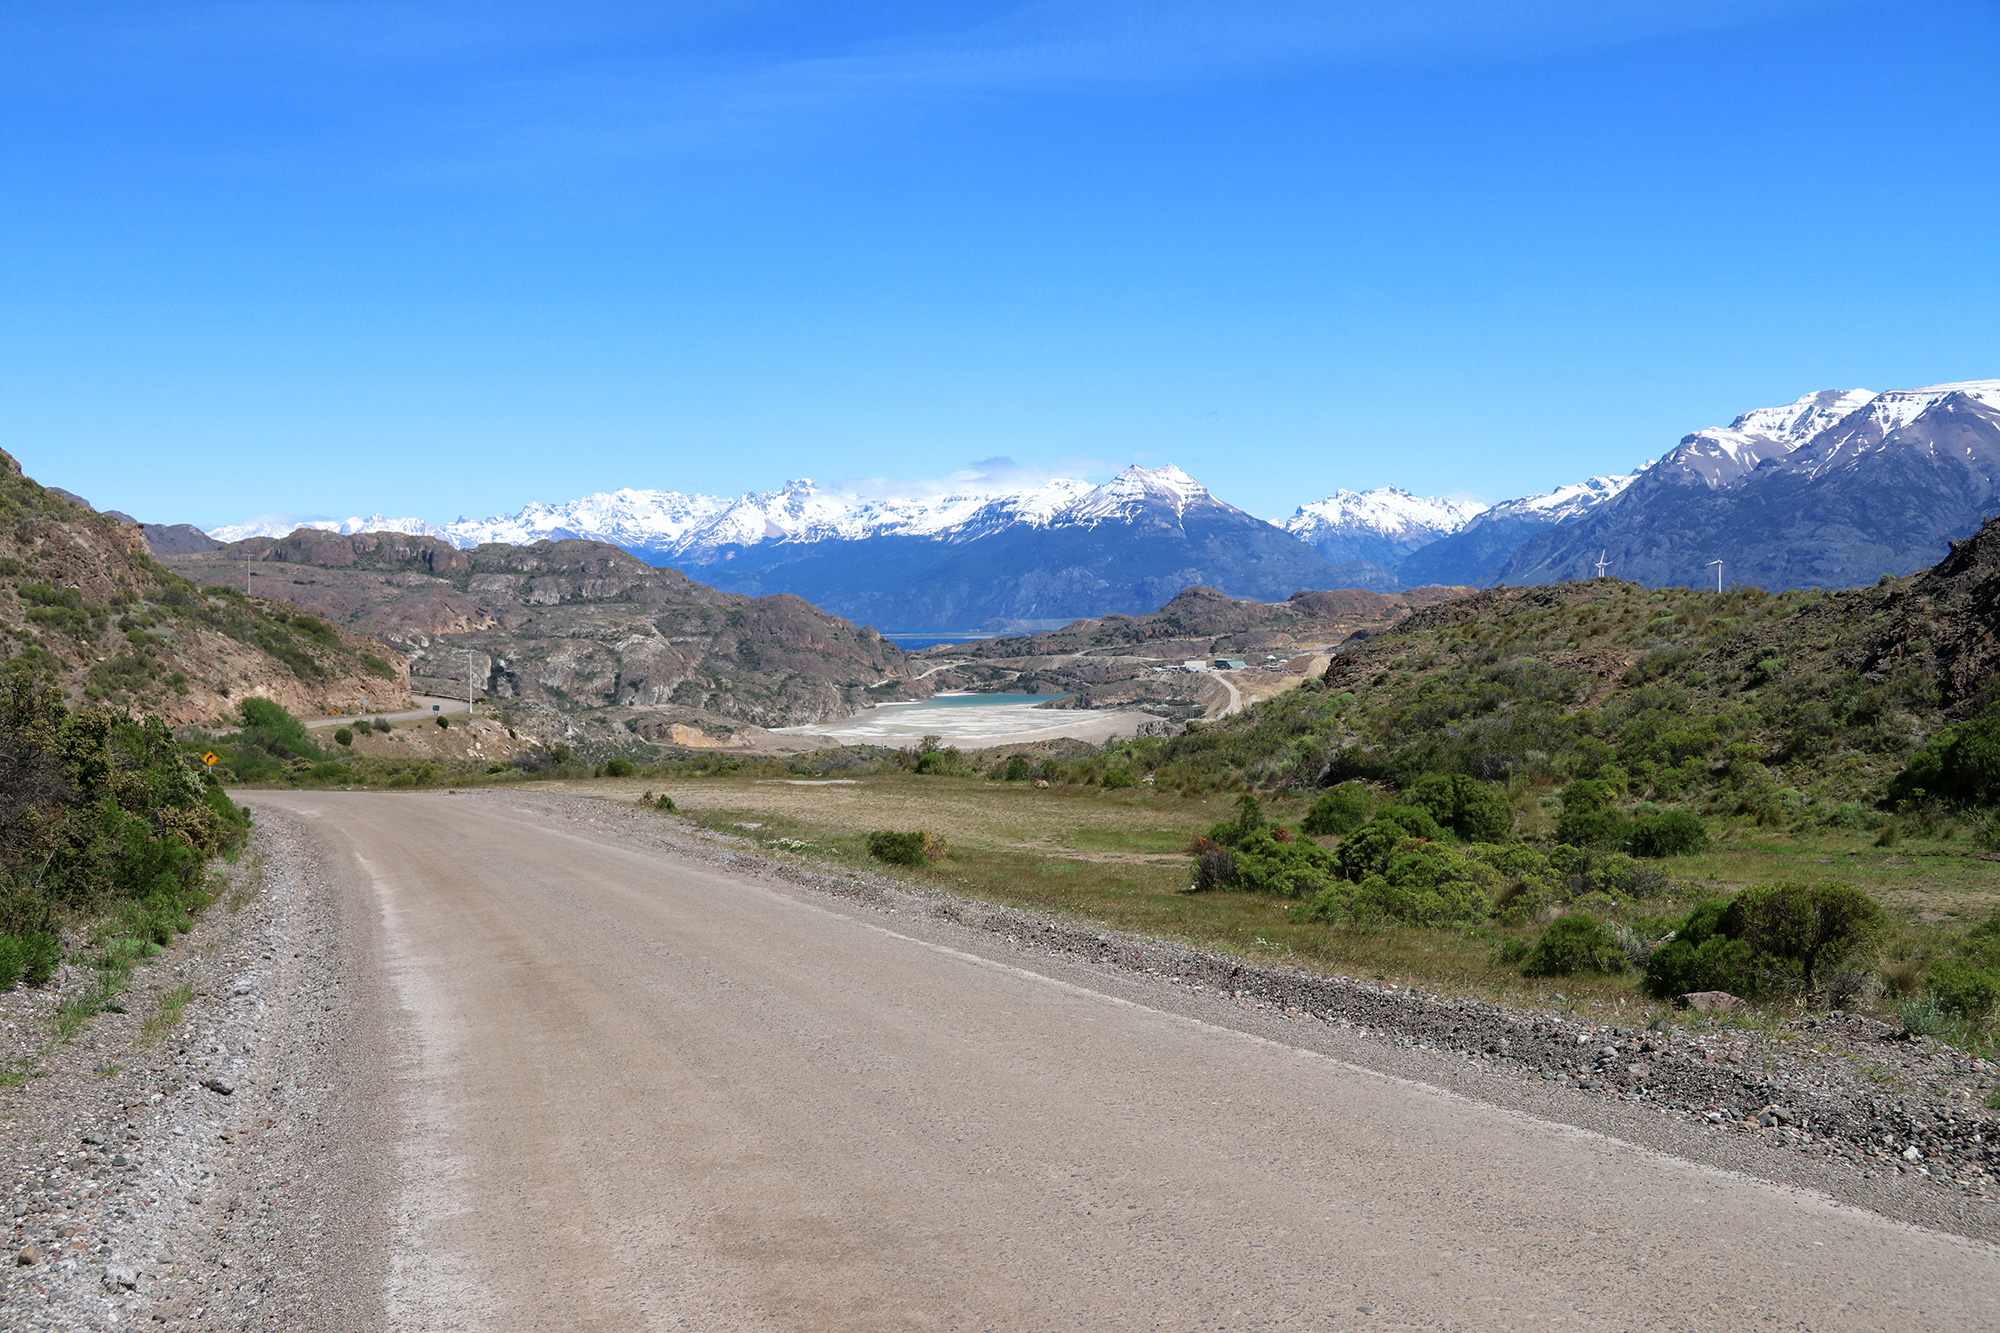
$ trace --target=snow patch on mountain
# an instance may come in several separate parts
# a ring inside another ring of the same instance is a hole
[[[282,536],[301,526],[348,533],[384,530],[439,537],[459,547],[580,537],[702,564],[728,550],[775,542],[853,541],[882,536],[912,536],[954,541],[972,540],[1008,527],[1094,526],[1107,521],[1130,521],[1143,510],[1167,510],[1179,518],[1198,508],[1223,504],[1178,466],[1158,468],[1129,467],[1102,486],[1059,477],[1019,491],[983,490],[907,497],[871,498],[816,485],[811,479],[794,479],[779,490],[730,498],[656,490],[627,489],[590,495],[562,504],[534,503],[513,514],[439,525],[412,518],[332,518],[277,515],[215,529],[209,535],[228,542],[255,536]]]
[[[1682,472],[1713,489],[1730,486],[1766,461],[1786,456],[1879,397],[1870,391],[1855,389],[1815,391],[1783,406],[1757,409],[1741,414],[1728,427],[1712,427],[1690,433],[1657,464],[1666,472]]]
[[[1583,482],[1560,487],[1550,492],[1505,501],[1490,507],[1468,522],[1467,527],[1509,519],[1529,519],[1548,525],[1568,522],[1623,493],[1653,463],[1649,462],[1629,474],[1592,477]]]
[[[1330,537],[1365,534],[1395,542],[1430,541],[1457,531],[1486,508],[1480,504],[1441,497],[1421,497],[1401,488],[1387,487],[1364,491],[1337,490],[1325,499],[1301,506],[1280,526],[1311,544]]]
[[[241,524],[226,525],[205,531],[210,538],[227,543],[255,537],[283,537],[300,528],[319,529],[349,535],[362,532],[389,531],[414,535],[445,536],[445,529],[422,519],[411,517],[390,517],[379,514],[364,517],[356,516],[341,520],[323,516],[268,514]]]

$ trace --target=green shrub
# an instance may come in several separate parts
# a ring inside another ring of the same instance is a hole
[[[665,794],[661,794],[657,799],[656,804],[656,808],[663,811],[673,811],[677,808],[671,797]]]
[[[1900,802],[1921,802],[1926,796],[1959,806],[1990,806],[2000,802],[2000,702],[1994,703],[1975,719],[1938,732],[1912,758],[1904,770],[1888,786],[1889,797]]]
[[[49,982],[61,958],[60,941],[50,933],[31,932],[20,939],[24,964],[22,978],[28,985],[38,987]]]
[[[1573,975],[1578,973],[1615,974],[1624,970],[1627,958],[1614,933],[1589,915],[1576,914],[1561,917],[1551,923],[1527,955],[1520,969],[1524,975],[1548,977]]]
[[[943,844],[926,831],[905,832],[891,831],[875,831],[868,834],[868,849],[871,857],[888,863],[916,867],[924,866],[943,855]]]
[[[1115,765],[1107,769],[1101,784],[1107,789],[1122,789],[1134,787],[1137,781],[1131,771],[1125,767]]]
[[[1266,825],[1239,839],[1233,849],[1224,849],[1229,869],[1219,874],[1211,869],[1209,887],[1227,886],[1246,891],[1268,893],[1287,898],[1307,898],[1329,887],[1338,872],[1334,856],[1309,840],[1289,838],[1282,826]],[[1197,863],[1197,884],[1201,884],[1201,862]]]
[[[12,991],[21,980],[26,968],[26,952],[23,942],[11,934],[0,934],[0,992]]]
[[[1949,1035],[1953,1025],[1951,1015],[1942,1008],[1935,994],[1902,999],[1895,1004],[1894,1011],[1908,1032],[1916,1036],[1937,1038]]]
[[[1859,889],[1835,882],[1790,882],[1749,888],[1733,900],[1711,899],[1698,904],[1675,932],[1675,937],[1654,952],[1647,966],[1646,989],[1657,998],[1669,998],[1692,991],[1723,990],[1749,998],[1773,991],[1814,992],[1829,973],[1869,949],[1886,929],[1887,919],[1879,904]]]
[[[279,704],[262,698],[246,698],[237,705],[242,727],[235,738],[237,745],[254,747],[279,760],[301,758],[317,760],[325,756],[308,729]]]
[[[1626,841],[1626,848],[1632,856],[1654,859],[1694,854],[1707,850],[1709,843],[1708,831],[1699,816],[1685,810],[1671,810],[1659,814],[1643,816],[1632,822]]]
[[[1017,754],[1010,757],[1005,766],[1003,777],[1005,781],[1026,781],[1031,779],[1031,767],[1029,759],[1024,755]]]
[[[334,733],[334,739],[336,743],[344,747],[351,746],[355,737],[354,731],[346,727],[340,727]]]
[[[914,771],[921,775],[943,775],[950,771],[950,761],[943,751],[930,751],[919,756]]]
[[[1494,784],[1480,781],[1461,773],[1424,775],[1403,793],[1407,804],[1425,809],[1441,827],[1448,828],[1464,842],[1502,843],[1511,839],[1514,827],[1513,809],[1505,793]]]
[[[1859,888],[1831,881],[1811,882],[1789,881],[1746,889],[1731,904],[1723,924],[1723,933],[1747,943],[1763,963],[1774,963],[1786,973],[1796,972],[1807,993],[1814,990],[1821,973],[1872,946],[1886,930],[1888,920],[1880,905]]]
[[[434,720],[437,726],[442,729],[448,729],[450,725],[450,721],[448,717],[440,713]]]
[[[1365,788],[1358,782],[1348,782],[1333,788],[1321,795],[1308,812],[1300,827],[1303,832],[1316,836],[1347,835],[1363,825],[1368,817],[1369,803]]]
[[[609,760],[603,765],[600,771],[602,776],[614,778],[627,778],[633,776],[636,772],[636,767],[630,760],[622,757],[617,757]]]
[[[2000,1004],[2000,969],[1983,967],[1957,959],[1938,964],[1930,973],[1929,990],[1939,1006],[1948,1012],[1975,1022],[1981,1022],[1991,1016]]]

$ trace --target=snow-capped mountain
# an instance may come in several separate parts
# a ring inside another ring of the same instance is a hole
[[[1644,469],[1620,476],[1599,476],[1549,491],[1497,503],[1472,516],[1456,531],[1410,554],[1395,570],[1401,585],[1486,586],[1492,584],[1515,551],[1534,534],[1574,521],[1620,495]]]
[[[1594,476],[1583,482],[1560,487],[1550,492],[1504,501],[1490,507],[1467,522],[1467,527],[1515,519],[1527,519],[1548,526],[1569,521],[1616,497],[1632,484],[1644,469],[1653,465],[1650,461],[1630,473],[1614,476]]]
[[[1714,489],[1735,483],[1767,460],[1784,457],[1877,396],[1864,390],[1825,390],[1809,394],[1781,407],[1757,409],[1740,415],[1728,426],[1706,428],[1685,436],[1674,449],[1659,461],[1668,471],[1680,471]]]
[[[1440,497],[1421,497],[1401,488],[1386,487],[1365,491],[1338,490],[1322,500],[1301,506],[1282,526],[1333,562],[1363,559],[1387,570],[1415,551],[1457,531],[1484,509],[1482,505]]]
[[[396,518],[379,514],[338,520],[322,516],[279,514],[267,514],[241,524],[225,525],[207,530],[208,536],[224,543],[239,541],[254,537],[282,537],[299,528],[310,528],[336,532],[346,535],[374,531],[386,531],[425,536],[445,537],[445,528],[422,519],[408,517]]]
[[[1521,546],[1498,576],[1505,583],[1537,583],[1589,577],[1602,550],[1614,575],[1650,584],[1697,586],[1712,575],[1707,562],[1722,559],[1725,578],[1772,589],[1853,586],[1932,565],[1946,553],[1949,541],[1970,535],[2000,504],[2000,380],[1984,379],[1880,393],[1857,390],[1822,390],[1780,407],[1744,413],[1729,426],[1693,432],[1616,497],[1578,520],[1541,532]]]
[[[878,501],[814,510],[827,498],[798,482],[774,505],[769,497],[748,497],[709,528],[684,540],[670,563],[724,590],[757,593],[792,592],[851,619],[899,630],[973,628],[989,621],[1042,621],[1155,610],[1186,586],[1207,585],[1241,598],[1280,599],[1302,588],[1340,585],[1324,559],[1282,530],[1221,501],[1178,467],[1132,467],[1100,486],[1064,479],[1012,494]]]

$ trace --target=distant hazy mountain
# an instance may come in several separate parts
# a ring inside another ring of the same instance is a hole
[[[1573,522],[1551,528],[1529,539],[1499,573],[1500,582],[1544,583],[1592,576],[1601,549],[1612,575],[1654,585],[1696,586],[1714,577],[1711,561],[1721,559],[1724,579],[1773,589],[1854,586],[1933,565],[1947,553],[1950,540],[1969,536],[2000,506],[2000,380],[1978,380],[1877,394],[1856,390],[1812,393],[1784,407],[1748,412],[1727,426],[1694,432],[1611,500]]]

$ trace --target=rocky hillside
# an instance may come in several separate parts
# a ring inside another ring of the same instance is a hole
[[[0,624],[11,657],[53,673],[73,702],[101,701],[155,713],[175,724],[224,722],[246,696],[269,698],[300,714],[405,706],[410,693],[407,662],[384,646],[286,606],[246,597],[238,587],[202,588],[153,562],[140,529],[25,478],[12,457],[0,452]]]
[[[1635,798],[1692,804],[1705,813],[1748,813],[1774,822],[1851,819],[1859,806],[1880,801],[1913,752],[1947,723],[1980,710],[1995,699],[1994,672],[2000,665],[2000,521],[1996,519],[1921,574],[1833,592],[1650,588],[1616,579],[1490,590],[1414,612],[1377,635],[1342,649],[1313,689],[1293,692],[1176,743],[1175,760],[1205,772],[1234,768],[1303,787],[1360,776],[1405,781],[1431,771],[1547,782],[1599,778]]]
[[[575,540],[458,549],[442,539],[389,532],[347,534],[301,528],[285,538],[251,538],[209,553],[169,558],[175,568],[204,583],[223,584],[247,578],[258,593],[296,603],[345,627],[394,645],[408,656],[421,685],[462,694],[470,673],[483,697],[554,704],[567,709],[621,706],[685,708],[768,727],[846,717],[872,702],[927,696],[901,651],[874,631],[826,614],[796,596],[749,597],[717,591],[603,543]]]
[[[1336,644],[1381,631],[1416,610],[1472,592],[1471,588],[1426,588],[1392,596],[1356,589],[1298,592],[1283,602],[1238,601],[1211,587],[1186,588],[1157,612],[1137,616],[1113,615],[1080,621],[1053,632],[935,647],[917,655],[930,682],[940,689],[1003,689],[1035,693],[1070,693],[1085,707],[1140,706],[1175,717],[1198,711],[1205,698],[1204,677],[1173,669],[1190,659],[1244,659],[1250,672],[1291,678],[1322,667]],[[1276,680],[1267,683],[1274,689],[1296,681]],[[1246,680],[1242,684],[1251,689],[1267,682]]]

